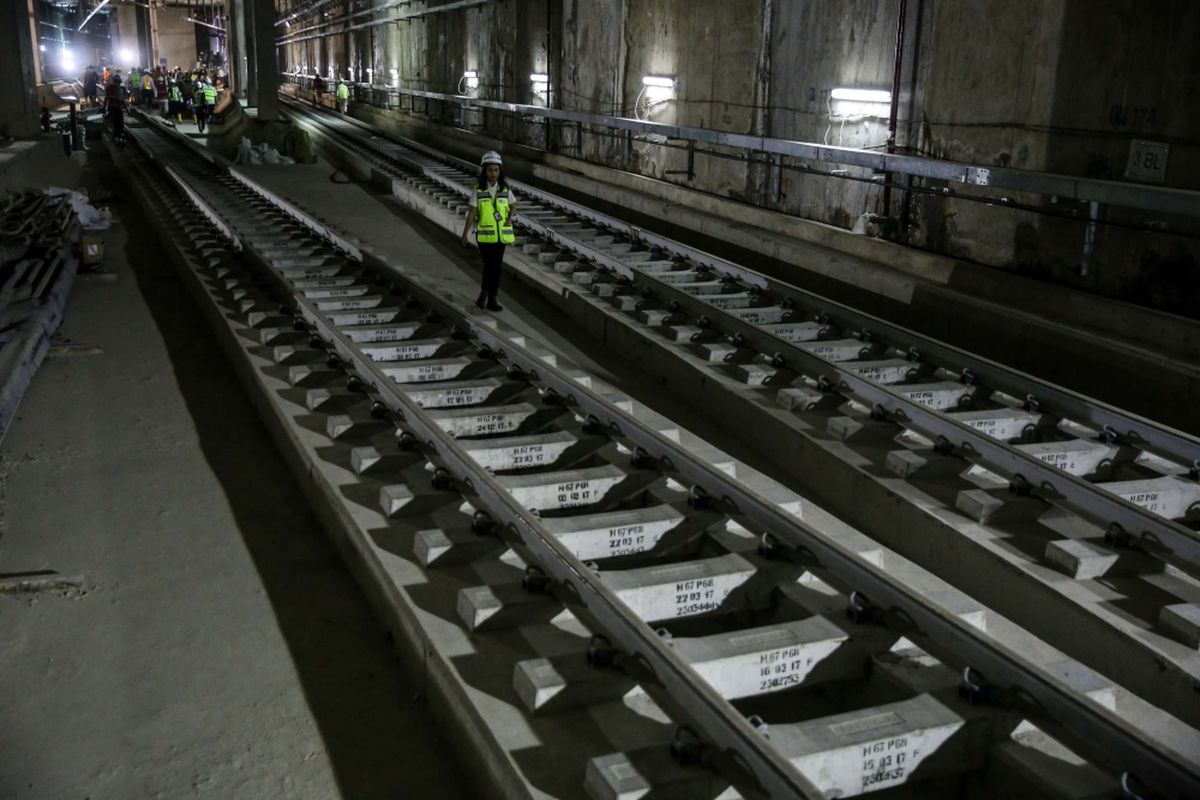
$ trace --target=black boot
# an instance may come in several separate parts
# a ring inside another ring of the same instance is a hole
[[[486,307],[488,310],[495,311],[502,311],[503,307],[497,302],[497,296],[494,294],[488,296],[488,301]]]
[[[476,306],[482,309],[485,308],[485,304],[488,298],[488,294],[482,290],[478,298],[475,302]]]

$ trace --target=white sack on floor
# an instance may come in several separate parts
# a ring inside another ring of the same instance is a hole
[[[45,194],[52,197],[65,195],[69,196],[69,201],[84,230],[93,231],[105,230],[111,227],[112,221],[112,216],[109,209],[96,209],[85,196],[76,191],[60,187],[49,187],[45,190]]]

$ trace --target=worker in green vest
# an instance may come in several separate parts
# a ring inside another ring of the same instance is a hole
[[[349,94],[349,89],[344,79],[339,79],[336,89],[336,98],[339,112],[343,114],[347,113]]]
[[[195,98],[195,107],[194,111],[199,132],[204,135],[207,123],[214,111],[217,100],[217,91],[208,79],[204,79],[202,85],[197,87]]]
[[[515,241],[512,221],[516,211],[502,168],[502,160],[498,153],[491,151],[483,155],[477,182],[469,201],[470,205],[461,240],[464,247],[469,247],[469,233],[474,229],[476,242],[483,262],[481,290],[475,305],[494,311],[503,310],[497,300],[505,247]]]
[[[169,92],[168,96],[169,102],[169,112],[176,120],[180,125],[182,122],[183,100],[182,90],[179,84],[176,80],[172,79],[169,84]]]

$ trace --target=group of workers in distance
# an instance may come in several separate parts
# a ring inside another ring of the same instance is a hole
[[[348,83],[343,79],[338,79],[334,92],[338,111],[342,114],[347,114],[350,93]],[[327,91],[325,79],[318,74],[313,77],[312,85],[313,91],[313,101],[315,106],[321,106],[323,94]]]
[[[217,83],[224,83],[223,71],[211,73],[201,68],[186,71],[177,67],[169,70],[164,67],[146,68],[132,67],[124,78],[119,71],[105,67],[102,71],[90,66],[83,74],[84,106],[96,104],[96,86],[104,86],[104,108],[113,128],[114,135],[119,141],[124,136],[124,114],[127,107],[140,105],[148,110],[157,109],[162,117],[182,123],[185,116],[194,120],[201,134],[205,133],[207,121],[212,115],[218,99]]]
[[[217,100],[217,91],[210,76],[201,70],[185,72],[177,68],[169,71],[161,67],[151,70],[131,69],[126,79],[106,68],[100,73],[89,67],[83,80],[85,101],[94,105],[96,93],[93,88],[102,81],[105,87],[105,107],[114,127],[114,136],[123,136],[123,116],[126,105],[156,106],[161,114],[181,122],[184,113],[194,117],[201,134]],[[483,265],[481,287],[476,306],[494,311],[504,310],[498,301],[501,271],[506,246],[515,242],[513,223],[517,208],[504,175],[500,153],[489,151],[483,155],[461,238],[463,247],[470,247],[470,234],[474,236]],[[339,80],[335,92],[338,109],[344,115],[347,111],[350,90],[344,80]],[[314,98],[318,104],[325,88],[323,80],[318,75],[313,84]]]

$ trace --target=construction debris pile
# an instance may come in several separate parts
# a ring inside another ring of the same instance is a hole
[[[49,348],[51,339],[61,323],[69,291],[79,267],[78,249],[85,229],[102,230],[110,225],[109,212],[96,210],[79,193],[61,189],[51,189],[46,191],[19,191],[0,196],[0,440],[13,418],[22,395]]]
[[[268,165],[291,164],[296,163],[295,159],[282,155],[270,144],[264,141],[254,146],[248,138],[242,138],[240,144],[235,163],[255,165]]]

